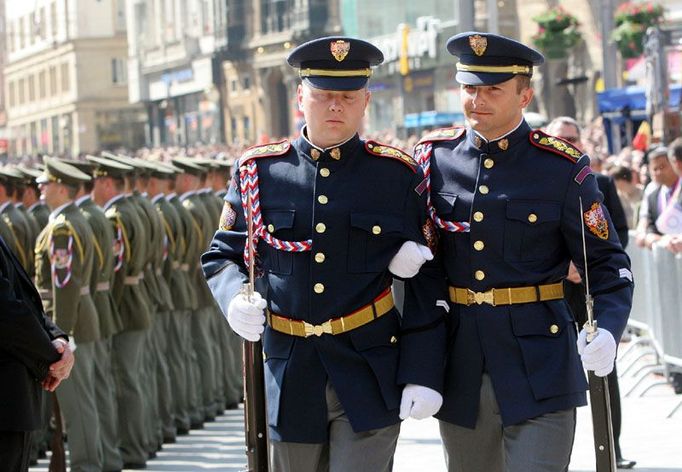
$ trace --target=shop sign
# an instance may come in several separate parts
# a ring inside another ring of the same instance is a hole
[[[420,68],[421,64],[421,59],[427,57],[433,59],[437,58],[438,44],[438,36],[440,28],[440,21],[432,17],[421,17],[417,19],[415,28],[409,30],[407,41],[407,55],[411,63],[411,68],[416,69]],[[400,25],[396,32],[397,33],[372,39],[372,43],[380,49],[384,55],[384,64],[396,66],[395,65],[400,59],[403,40],[403,31]]]

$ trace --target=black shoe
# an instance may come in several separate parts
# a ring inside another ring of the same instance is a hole
[[[167,436],[163,438],[163,443],[165,444],[169,444],[176,443],[176,437],[174,436]]]
[[[136,469],[134,470],[141,469],[146,469],[146,463],[124,463],[123,468],[126,469]]]
[[[148,453],[148,457],[151,461],[151,459],[155,459],[157,456],[156,450]]]
[[[192,424],[191,422],[190,428],[194,430],[195,429],[203,429],[204,425],[203,422],[193,422]]]
[[[618,469],[631,469],[636,465],[636,461],[626,459],[622,458],[617,458],[616,463]]]
[[[234,410],[239,408],[239,403],[235,402],[230,402],[232,403],[227,403],[225,407],[227,411],[228,410]]]
[[[38,459],[31,458],[29,461],[29,466],[34,466],[38,465]]]
[[[189,429],[185,428],[177,428],[177,435],[180,436],[188,435],[189,433]]]

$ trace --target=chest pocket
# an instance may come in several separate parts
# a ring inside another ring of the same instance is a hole
[[[505,227],[504,256],[505,260],[511,262],[528,262],[541,260],[553,254],[558,248],[558,242],[562,240],[558,237],[561,215],[561,204],[556,202],[521,200],[511,200],[507,202]]]
[[[350,218],[350,227],[348,254],[348,272],[354,273],[379,272],[387,268],[390,261],[399,248],[403,238],[403,218],[398,215],[385,214],[351,213]]]
[[[294,234],[295,210],[270,210],[264,212],[263,220],[266,231],[270,232],[273,236],[281,240],[290,241],[294,241]],[[289,275],[292,273],[293,253],[276,249],[261,240],[259,243],[259,254],[268,254],[264,259],[264,263],[267,271],[274,274]]]
[[[431,197],[433,206],[438,216],[442,219],[451,221],[455,219],[455,204],[457,200],[457,195],[439,192],[434,192]]]

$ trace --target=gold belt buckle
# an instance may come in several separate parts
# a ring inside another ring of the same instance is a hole
[[[304,321],[305,337],[308,337],[314,335],[319,337],[323,334],[332,334],[332,329],[331,320],[327,320],[327,321],[319,325],[313,325]]]
[[[475,303],[479,305],[486,303],[490,305],[495,306],[494,295],[494,288],[484,292],[475,292],[467,288],[467,304],[471,305]]]

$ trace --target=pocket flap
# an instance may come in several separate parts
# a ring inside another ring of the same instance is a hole
[[[455,203],[457,199],[457,195],[453,194],[438,192],[432,193],[432,202],[435,209],[438,214],[443,216],[451,214],[453,212]]]
[[[395,307],[392,311],[366,325],[351,331],[350,334],[351,342],[357,351],[362,351],[382,346],[391,347],[397,346],[399,335],[399,321]]]
[[[402,217],[395,215],[385,214],[351,213],[351,226],[357,228],[364,230],[372,234],[377,235],[388,233],[400,233],[403,229],[403,221]]]
[[[295,216],[295,210],[269,210],[264,212],[264,224],[267,229],[271,224],[274,232],[280,229],[289,229],[293,227]]]
[[[506,215],[508,219],[516,220],[530,224],[539,224],[552,221],[558,221],[561,216],[561,205],[557,202],[529,201],[511,200],[507,202]]]
[[[515,336],[538,336],[557,337],[561,335],[569,322],[549,305],[557,302],[546,302],[541,304],[536,303],[515,305],[510,306],[512,329]]]

